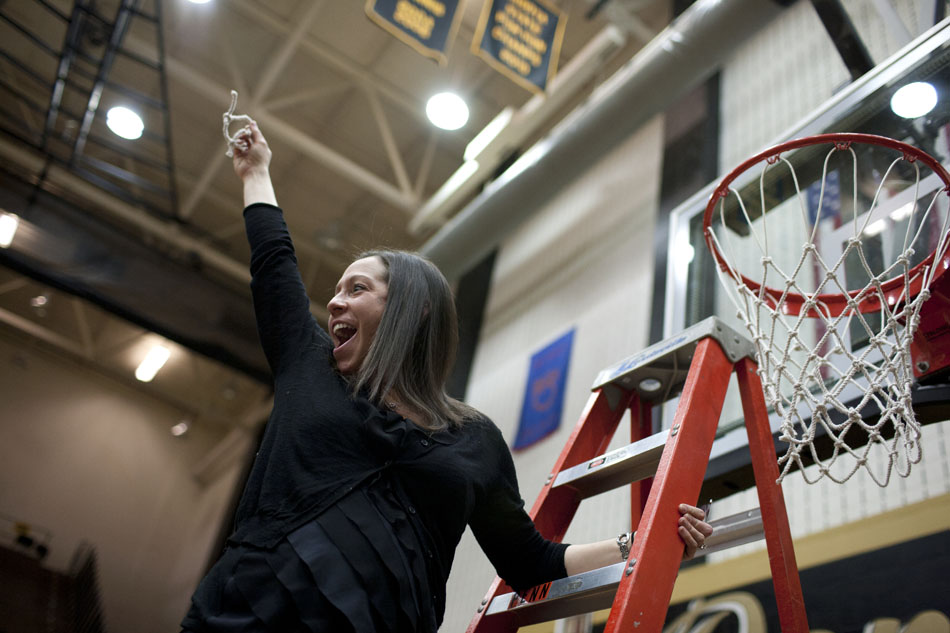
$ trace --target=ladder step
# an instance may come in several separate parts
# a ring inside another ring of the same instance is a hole
[[[627,563],[620,562],[613,565],[571,576],[535,587],[525,593],[524,598],[513,592],[496,596],[489,605],[486,612],[487,616],[508,612],[516,615],[519,626],[552,620],[590,612],[610,607]]]
[[[655,344],[640,352],[601,371],[592,385],[592,391],[612,384],[626,390],[636,390],[642,402],[661,403],[678,394],[683,388],[697,343],[705,338],[710,337],[716,340],[730,361],[735,362],[744,357],[755,359],[755,347],[750,341],[717,317],[709,317],[683,331],[679,335]]]
[[[706,541],[706,548],[695,553],[697,558],[759,540],[765,537],[760,507],[710,522],[714,529],[713,533]]]
[[[670,431],[664,431],[599,456],[589,461],[561,471],[555,479],[552,487],[567,486],[577,491],[582,499],[591,497],[614,488],[650,477],[655,474]]]
[[[523,597],[514,592],[496,596],[487,607],[486,616],[508,613],[515,618],[519,626],[559,619],[609,608],[612,604],[627,563],[619,562],[613,565],[571,576],[535,587],[525,592]],[[751,510],[710,522],[715,531],[707,541],[707,548],[696,553],[698,557],[763,538],[763,527],[760,509]]]

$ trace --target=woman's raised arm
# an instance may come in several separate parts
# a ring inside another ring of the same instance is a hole
[[[276,196],[269,173],[269,166],[272,154],[267,142],[257,126],[256,122],[252,121],[247,128],[240,131],[237,135],[238,142],[234,144],[233,157],[233,164],[235,172],[244,184],[244,201],[245,207],[255,203],[265,203],[277,206]]]

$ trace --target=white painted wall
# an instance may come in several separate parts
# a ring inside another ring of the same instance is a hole
[[[0,514],[50,530],[53,536],[46,567],[65,572],[77,545],[84,540],[92,543],[97,551],[107,630],[152,633],[175,631],[204,566],[238,476],[237,465],[204,487],[191,477],[190,467],[224,436],[222,430],[195,424],[187,435],[176,439],[168,430],[181,418],[181,412],[61,357],[0,336]]]
[[[810,2],[800,0],[784,11],[782,15],[747,40],[721,69],[721,87],[720,169],[725,173],[753,154],[781,140],[787,140],[787,132],[818,109],[838,91],[850,82],[850,76]],[[884,20],[878,11],[874,0],[843,0],[843,5],[875,64],[879,64],[908,42],[897,39],[895,32],[902,29],[914,38],[931,26],[927,21],[932,14],[931,0],[887,0],[901,20],[898,29]]]
[[[571,329],[576,327],[561,428],[534,446],[514,455],[523,497],[530,508],[589,397],[591,385],[599,370],[644,348],[648,341],[654,258],[653,237],[657,208],[663,133],[662,117],[656,118],[613,150],[557,195],[541,211],[504,242],[497,258],[490,294],[466,400],[492,418],[512,444],[516,432],[531,355]],[[468,531],[458,550],[448,588],[448,603],[442,632],[464,631],[495,574]],[[629,498],[622,489],[585,501],[566,536],[566,542],[584,542],[612,537],[629,527]],[[628,442],[627,427],[623,422],[615,446]]]

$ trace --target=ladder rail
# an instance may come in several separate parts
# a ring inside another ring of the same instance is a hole
[[[748,359],[744,359],[737,363],[735,369],[741,397],[758,497],[764,520],[769,559],[782,631],[807,633],[809,629],[782,487],[777,482],[779,474],[766,405],[756,363]]]
[[[631,525],[637,526],[637,534],[628,561],[536,587],[519,596],[496,576],[469,626],[467,633],[513,633],[523,624],[587,612],[612,605],[605,632],[661,633],[684,549],[677,529],[680,503],[696,503],[703,484],[729,382],[735,372],[745,416],[755,482],[762,510],[727,518],[735,523],[714,522],[716,530],[699,556],[765,536],[782,630],[786,633],[808,633],[808,626],[782,490],[776,483],[778,476],[775,448],[756,364],[747,351],[752,345],[713,316],[671,340],[665,341],[601,373],[594,385],[592,395],[529,513],[543,537],[560,542],[583,499],[629,483]],[[670,430],[651,436],[651,406],[657,403],[655,388],[643,393],[645,381],[662,377],[683,390]],[[604,454],[625,411],[631,412],[631,444]],[[664,370],[658,375],[651,363]]]
[[[714,338],[704,338],[697,346],[670,431],[670,439],[665,446],[628,563],[605,628],[605,633],[639,631],[659,633],[662,629],[684,547],[677,530],[679,503],[695,501],[698,497],[733,366]]]

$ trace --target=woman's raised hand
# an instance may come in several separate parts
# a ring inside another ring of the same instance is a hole
[[[242,181],[247,181],[249,177],[267,175],[272,153],[266,140],[255,122],[251,121],[249,125],[237,133],[235,137],[237,141],[233,148],[233,165],[235,172]]]
[[[277,206],[276,197],[270,177],[269,169],[272,153],[266,140],[255,122],[251,121],[249,125],[236,134],[237,141],[233,148],[233,164],[235,172],[244,184],[244,200],[245,206],[257,203],[265,203]]]

